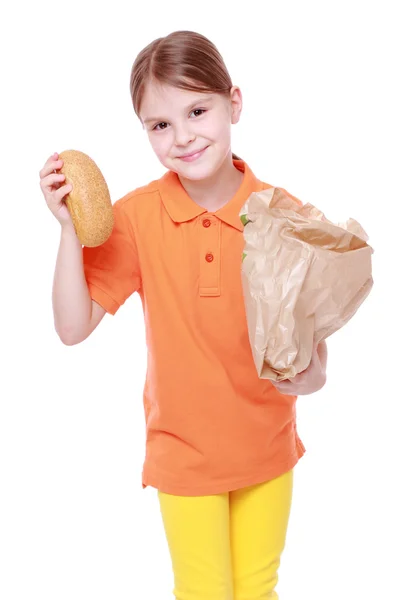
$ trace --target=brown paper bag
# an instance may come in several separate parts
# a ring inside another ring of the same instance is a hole
[[[250,195],[240,213],[244,228],[245,243],[242,267],[242,281],[249,335],[254,360],[259,377],[277,381],[293,377],[308,367],[311,360],[313,345],[325,339],[348,322],[368,295],[373,285],[371,256],[374,250],[367,244],[368,236],[357,221],[350,219],[344,224],[333,224],[317,208],[310,204],[300,206],[281,188],[273,187]]]

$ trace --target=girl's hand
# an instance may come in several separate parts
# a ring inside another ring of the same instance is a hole
[[[277,382],[273,382],[273,385],[283,394],[296,396],[299,395],[308,395],[320,390],[325,385],[326,381],[327,349],[326,341],[323,341],[319,344],[314,344],[312,358],[309,366],[303,371],[299,373],[293,378]]]
[[[73,189],[71,184],[65,184],[65,175],[56,172],[63,166],[63,161],[58,158],[58,153],[56,153],[48,158],[39,173],[40,179],[40,186],[48,207],[61,225],[72,225],[72,219],[67,206],[64,201],[64,197]]]

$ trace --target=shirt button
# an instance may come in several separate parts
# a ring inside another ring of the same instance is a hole
[[[212,253],[207,253],[205,257],[207,262],[212,262],[214,259],[214,257]]]
[[[207,228],[211,225],[211,221],[208,219],[204,219],[203,222],[203,226]]]

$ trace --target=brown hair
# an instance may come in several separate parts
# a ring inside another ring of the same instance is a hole
[[[173,32],[164,37],[156,39],[140,51],[135,60],[131,71],[130,82],[130,90],[134,111],[139,118],[141,103],[146,83],[151,82],[165,84],[182,89],[204,93],[218,93],[229,98],[232,85],[232,81],[222,57],[214,44],[204,36],[192,31],[183,30]],[[232,153],[232,159],[242,160],[237,155]]]

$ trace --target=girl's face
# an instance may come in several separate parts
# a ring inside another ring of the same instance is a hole
[[[184,90],[161,84],[149,83],[146,87],[141,106],[140,117],[143,127],[146,131],[151,145],[160,162],[168,169],[174,171],[187,179],[198,180],[208,177],[220,167],[231,150],[231,124],[238,123],[242,105],[241,91],[236,85],[231,88],[230,99],[216,93],[202,93]],[[185,161],[181,157],[185,154],[203,151],[195,160]]]

